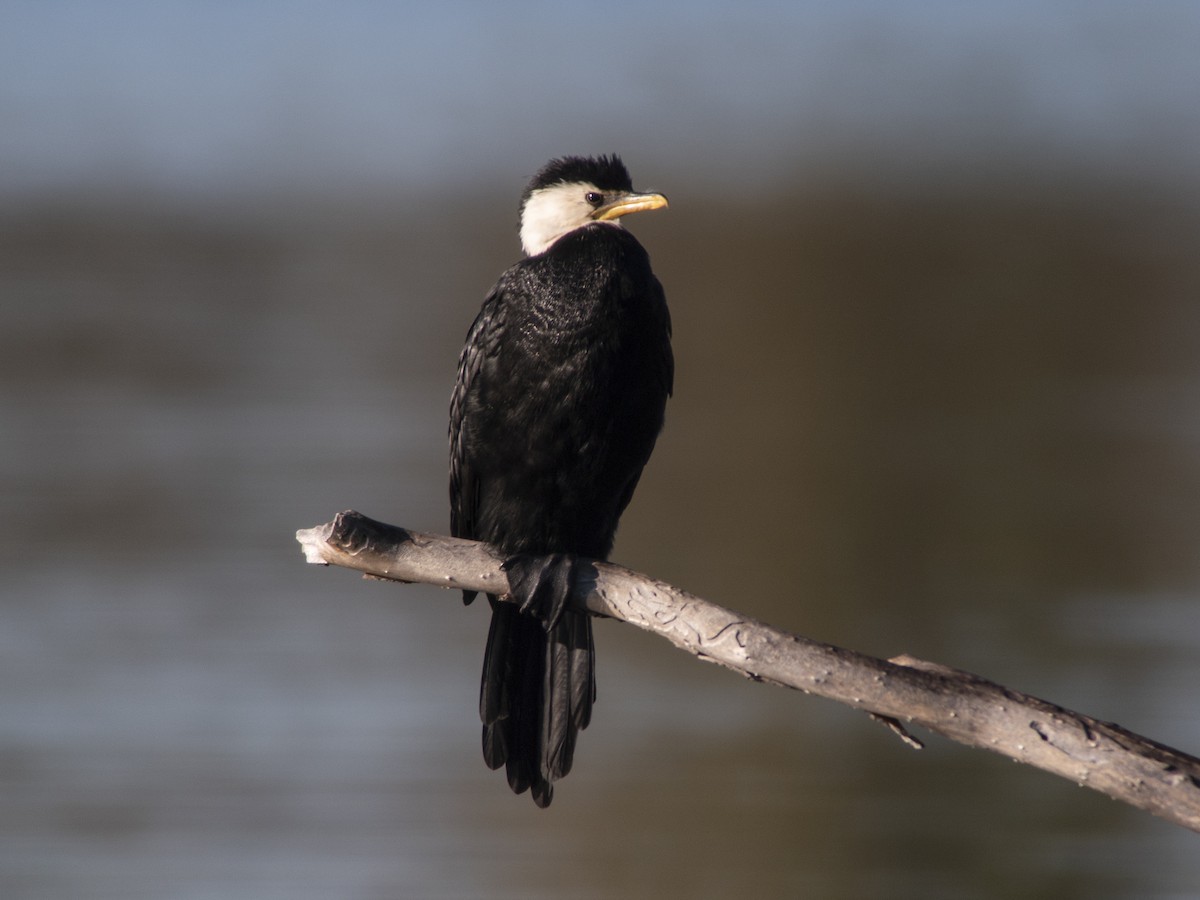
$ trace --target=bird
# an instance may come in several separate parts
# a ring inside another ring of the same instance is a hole
[[[661,283],[653,274],[648,253],[621,223],[626,215],[668,207],[664,194],[634,191],[628,170],[617,154],[553,158],[535,174],[521,195],[519,236],[525,256],[505,271],[485,298],[459,356],[449,422],[451,531],[454,536],[488,542],[503,555],[513,603],[489,594],[491,616],[480,687],[483,756],[490,769],[505,768],[508,784],[517,795],[529,790],[537,807],[550,805],[554,782],[570,772],[578,733],[589,724],[596,693],[592,621],[585,611],[569,608],[567,600],[583,559],[608,559],[621,513],[628,505],[663,425],[674,376],[670,317]],[[463,592],[468,605],[476,594]]]

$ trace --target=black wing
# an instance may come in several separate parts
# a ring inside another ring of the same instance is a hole
[[[472,468],[468,450],[470,439],[465,420],[466,407],[473,383],[480,370],[495,358],[504,328],[503,278],[489,293],[470,329],[459,357],[456,384],[451,398],[449,430],[450,464],[449,481],[451,534],[456,537],[477,539],[476,521],[479,499],[479,482]],[[464,602],[469,603],[474,599],[475,592],[464,592]]]

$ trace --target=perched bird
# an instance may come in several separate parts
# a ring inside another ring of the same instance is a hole
[[[509,785],[518,794],[528,789],[540,808],[552,802],[552,783],[570,771],[578,731],[588,725],[595,694],[593,628],[587,613],[564,609],[577,557],[607,558],[620,516],[628,504],[662,426],[673,379],[669,316],[662,287],[652,272],[647,252],[621,224],[622,216],[668,205],[662,194],[635,192],[625,166],[617,156],[555,158],[535,175],[521,196],[520,235],[526,257],[504,272],[486,298],[462,349],[450,414],[450,486],[452,534],[491,543],[502,552],[516,604],[488,596],[493,610],[483,667],[480,702],[485,762],[493,769],[505,766]]]

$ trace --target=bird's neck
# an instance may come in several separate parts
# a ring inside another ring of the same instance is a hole
[[[559,240],[573,232],[589,228],[622,227],[619,218],[600,222],[592,222],[581,226],[573,221],[569,224],[558,219],[553,215],[554,209],[550,207],[545,215],[539,215],[536,208],[523,217],[520,234],[523,249],[527,256],[536,256],[548,250]]]

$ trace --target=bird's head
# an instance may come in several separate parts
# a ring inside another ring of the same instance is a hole
[[[520,235],[523,248],[528,255],[541,254],[560,238],[572,231],[599,222],[619,227],[622,216],[636,212],[666,207],[667,199],[662,194],[634,192],[628,170],[616,155],[593,157],[565,157],[551,160],[534,176],[522,195]]]

